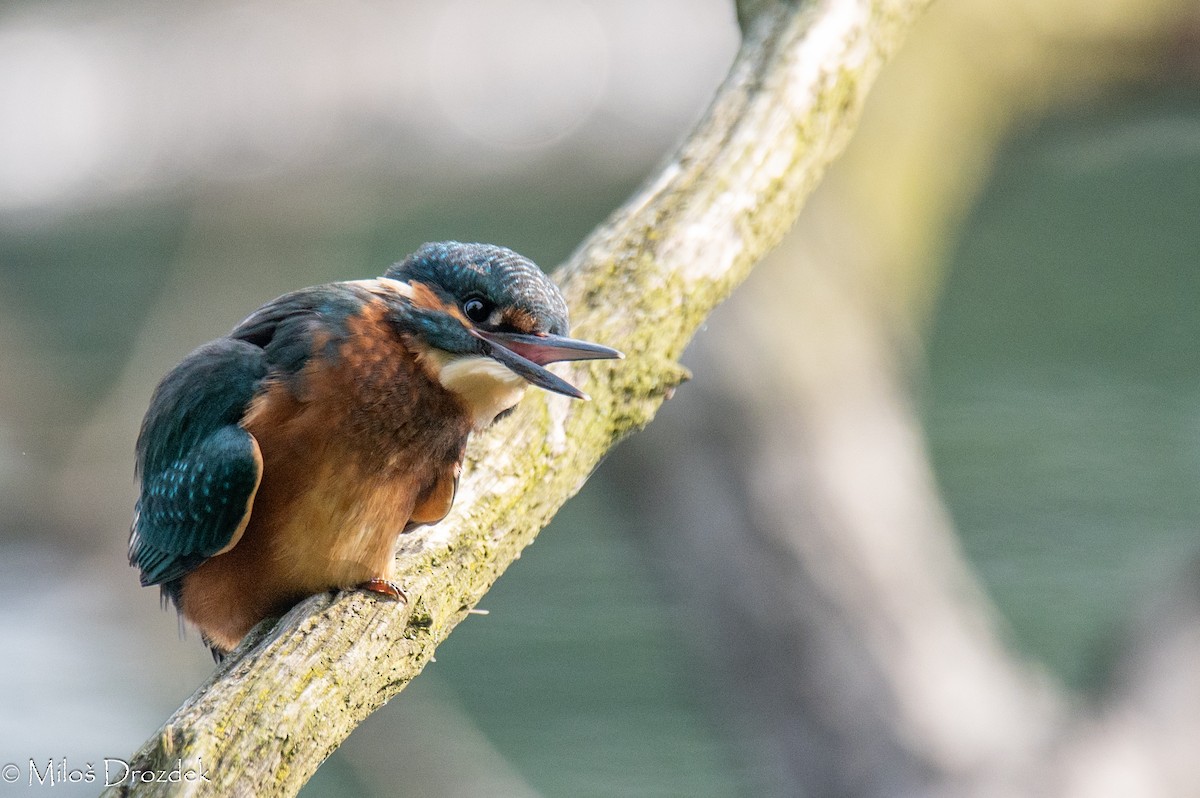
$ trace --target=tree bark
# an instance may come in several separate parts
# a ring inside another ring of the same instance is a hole
[[[509,418],[472,442],[455,509],[445,521],[402,538],[396,577],[409,596],[408,604],[393,604],[362,593],[323,594],[304,601],[279,621],[257,629],[131,759],[133,770],[202,767],[209,780],[177,784],[126,782],[107,794],[293,795],[358,723],[400,691],[428,663],[436,647],[583,482],[615,441],[644,425],[687,374],[676,360],[700,324],[790,228],[805,198],[852,132],[868,87],[927,0],[826,0],[810,3],[757,0],[738,7],[745,39],[729,74],[697,129],[654,178],[583,244],[558,275],[576,319],[575,334],[615,346],[629,355],[622,363],[590,365],[590,404],[535,393]]]

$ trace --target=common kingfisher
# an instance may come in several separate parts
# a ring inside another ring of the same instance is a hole
[[[568,307],[556,286],[533,262],[508,249],[489,244],[427,243],[376,279],[330,283],[289,293],[259,308],[226,336],[199,347],[164,377],[154,392],[136,443],[136,472],[140,485],[129,542],[129,559],[144,586],[157,585],[218,656],[232,649],[256,623],[279,615],[305,596],[333,589],[365,588],[400,600],[404,595],[392,581],[395,545],[401,532],[443,519],[453,503],[469,433],[486,428],[516,405],[528,384],[574,398],[587,398],[583,392],[543,367],[550,362],[622,357],[615,349],[568,337]]]

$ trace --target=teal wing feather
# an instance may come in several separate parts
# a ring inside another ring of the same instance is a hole
[[[261,459],[256,441],[239,424],[268,371],[263,349],[246,342],[225,338],[199,348],[167,375],[154,394],[137,443],[137,469],[141,487],[130,538],[129,559],[139,569],[142,585],[162,584],[172,594],[175,582],[228,546],[251,509],[251,500],[261,477]]]
[[[227,336],[198,348],[164,378],[153,395],[136,447],[140,492],[130,536],[129,559],[139,569],[142,585],[162,584],[167,594],[177,598],[179,580],[229,545],[252,509],[252,499],[261,477],[262,463],[256,440],[239,425],[266,378],[284,380],[299,393],[302,370],[313,355],[318,330],[327,345],[336,340],[347,319],[360,309],[365,295],[350,284],[334,283],[286,294],[256,310]]]

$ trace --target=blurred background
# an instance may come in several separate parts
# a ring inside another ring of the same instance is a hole
[[[417,681],[352,735],[305,788],[303,796],[665,796],[924,795],[974,780],[999,749],[1025,766],[1045,758],[1022,724],[1057,730],[1122,699],[1122,685],[1144,684],[1154,625],[1200,586],[1200,12],[1185,0],[944,0],[933,5],[876,86],[858,134],[789,237],[701,333],[685,361],[695,374],[647,431],[624,443],[483,601]],[[132,753],[212,670],[207,652],[125,565],[136,431],[156,380],[196,345],[222,334],[261,303],[298,286],[375,275],[426,240],[482,240],[510,246],[552,269],[669,154],[704,110],[739,46],[733,5],[726,0],[506,0],[150,3],[143,0],[43,0],[0,7],[0,640],[0,764],[67,759],[73,768]],[[985,673],[1001,685],[989,700],[968,689],[933,694],[920,676]],[[1155,706],[1193,706],[1195,686],[1155,677]],[[1196,795],[1172,770],[1160,783]],[[56,794],[94,794],[95,788],[62,786]]]

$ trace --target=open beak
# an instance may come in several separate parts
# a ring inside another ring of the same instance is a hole
[[[493,332],[471,329],[470,333],[490,345],[492,357],[532,384],[547,390],[580,399],[588,399],[587,395],[543,367],[551,362],[623,358],[623,354],[612,348],[580,340],[549,334],[525,334]]]

